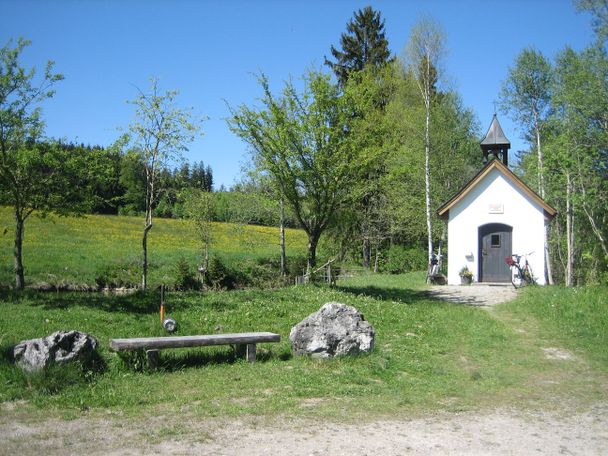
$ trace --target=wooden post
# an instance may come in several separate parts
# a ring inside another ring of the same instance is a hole
[[[249,362],[255,362],[256,358],[256,343],[249,343],[247,344],[236,344],[235,347],[236,355],[239,357],[243,357]]]
[[[152,349],[150,350],[146,350],[146,355],[147,359],[148,367],[151,370],[156,370],[158,366],[159,362],[159,350]]]
[[[247,344],[246,349],[246,359],[247,361],[252,363],[256,361],[256,344]]]

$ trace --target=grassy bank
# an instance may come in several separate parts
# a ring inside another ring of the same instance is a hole
[[[62,218],[54,217],[43,219],[33,216],[27,221],[23,251],[27,283],[40,283],[59,284],[64,283],[94,285],[97,277],[109,268],[122,271],[124,276],[136,279],[141,273],[141,239],[144,219],[139,217],[88,215],[87,216]],[[150,284],[170,283],[174,280],[176,264],[183,258],[193,269],[201,263],[201,249],[191,225],[186,220],[156,219],[149,237]],[[279,258],[279,232],[278,228],[215,223],[213,227],[211,252],[233,263],[252,258]],[[14,283],[13,260],[14,224],[9,208],[0,207],[0,284],[10,284]],[[286,234],[287,254],[291,257],[305,254],[306,239],[303,231],[287,229]]]
[[[271,291],[251,290],[217,293],[172,293],[167,298],[170,313],[180,324],[180,334],[198,334],[219,332],[272,331],[282,335],[281,343],[260,346],[259,362],[250,364],[235,358],[228,347],[170,350],[161,353],[161,370],[155,373],[141,372],[127,366],[107,349],[110,338],[161,334],[157,316],[158,296],[152,294],[121,297],[95,294],[3,294],[0,317],[0,346],[3,351],[18,341],[63,329],[77,329],[90,333],[99,339],[101,356],[107,364],[104,373],[89,373],[86,382],[60,378],[37,379],[24,376],[4,356],[0,363],[0,401],[24,400],[36,407],[56,409],[70,417],[86,410],[105,410],[137,415],[146,411],[187,411],[202,415],[274,414],[281,413],[321,416],[339,416],[369,414],[391,414],[433,409],[459,410],[491,403],[508,405],[515,395],[521,400],[539,393],[547,386],[530,384],[531,375],[543,370],[549,375],[559,368],[520,340],[512,327],[483,310],[433,301],[419,288],[423,278],[420,273],[401,276],[372,276],[342,281],[337,288],[315,287],[293,287]],[[376,347],[371,354],[354,358],[322,361],[292,356],[288,336],[292,326],[328,301],[341,301],[357,307],[376,329]],[[514,306],[522,312],[530,306],[522,301]],[[524,299],[540,300],[530,293]]]
[[[594,362],[604,369],[608,371],[608,287],[602,286],[578,288],[568,288],[560,286],[552,287],[534,287],[527,289],[518,299],[503,306],[501,311],[511,314],[520,319],[537,321],[543,336],[561,343],[570,349],[583,352]]]

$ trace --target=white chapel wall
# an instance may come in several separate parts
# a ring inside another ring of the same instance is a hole
[[[495,168],[449,211],[448,238],[448,284],[460,284],[459,272],[465,264],[474,274],[473,280],[478,281],[479,264],[478,251],[478,226],[490,223],[501,223],[512,227],[512,253],[525,254],[533,252],[528,258],[535,276],[539,284],[544,284],[544,257],[543,253],[544,239],[544,217],[542,207],[530,199]]]

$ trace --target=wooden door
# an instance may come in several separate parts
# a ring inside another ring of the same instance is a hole
[[[479,255],[480,261],[479,282],[510,282],[510,269],[504,259],[512,254],[512,227],[502,224],[488,224],[479,228]]]

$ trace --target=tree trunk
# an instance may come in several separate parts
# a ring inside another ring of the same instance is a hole
[[[432,257],[433,251],[432,229],[431,212],[430,189],[430,131],[429,133],[430,125],[430,99],[426,99],[426,106],[425,137],[425,191],[426,213],[426,218],[428,241],[428,260],[430,261]],[[429,93],[426,97],[430,97]]]
[[[545,268],[544,272],[546,281],[546,283],[550,285],[554,285],[553,275],[548,242],[548,227],[545,222],[544,229],[543,237],[544,243],[544,250]]]
[[[310,281],[312,275],[313,268],[314,268],[316,264],[316,249],[318,244],[319,236],[316,232],[313,234],[309,234],[308,243],[308,247],[307,268],[306,275]]]
[[[566,227],[567,249],[567,257],[565,279],[565,284],[568,288],[573,286],[574,239],[574,232],[573,227],[574,223],[571,198],[572,186],[570,173],[566,173],[567,180],[566,189]]]
[[[146,222],[143,233],[142,245],[143,249],[143,259],[142,270],[143,268],[142,277],[142,290],[146,290],[147,286],[148,266],[147,238],[149,232],[152,227],[152,221],[151,212],[146,215]]]
[[[544,163],[541,145],[540,129],[538,125],[538,119],[536,114],[535,116],[535,127],[534,125],[536,140],[538,167],[538,188],[539,194],[544,200],[545,196],[544,171]],[[550,285],[554,285],[548,242],[547,226],[545,223],[543,236],[544,242],[544,258],[545,268],[543,272],[546,282]]]
[[[538,125],[538,120],[535,114],[535,127],[534,125],[536,140],[537,150],[538,172],[538,188],[539,194],[544,200],[545,196],[544,173],[544,164],[543,155],[541,147],[540,129]]]
[[[23,290],[25,286],[24,274],[24,270],[22,258],[22,249],[24,229],[24,218],[17,211],[15,214],[15,219],[16,223],[15,228],[14,255],[15,283],[16,289]]]
[[[371,246],[370,241],[367,235],[367,233],[363,233],[364,237],[363,238],[362,250],[363,260],[363,267],[368,268],[370,268],[371,264]]]
[[[280,267],[280,273],[282,277],[286,276],[286,269],[287,268],[286,259],[285,233],[284,220],[285,216],[284,211],[284,205],[282,197],[280,200],[280,246],[281,250]]]
[[[380,254],[378,246],[376,246],[375,253],[374,269],[374,273],[378,273],[379,267],[379,258]]]

